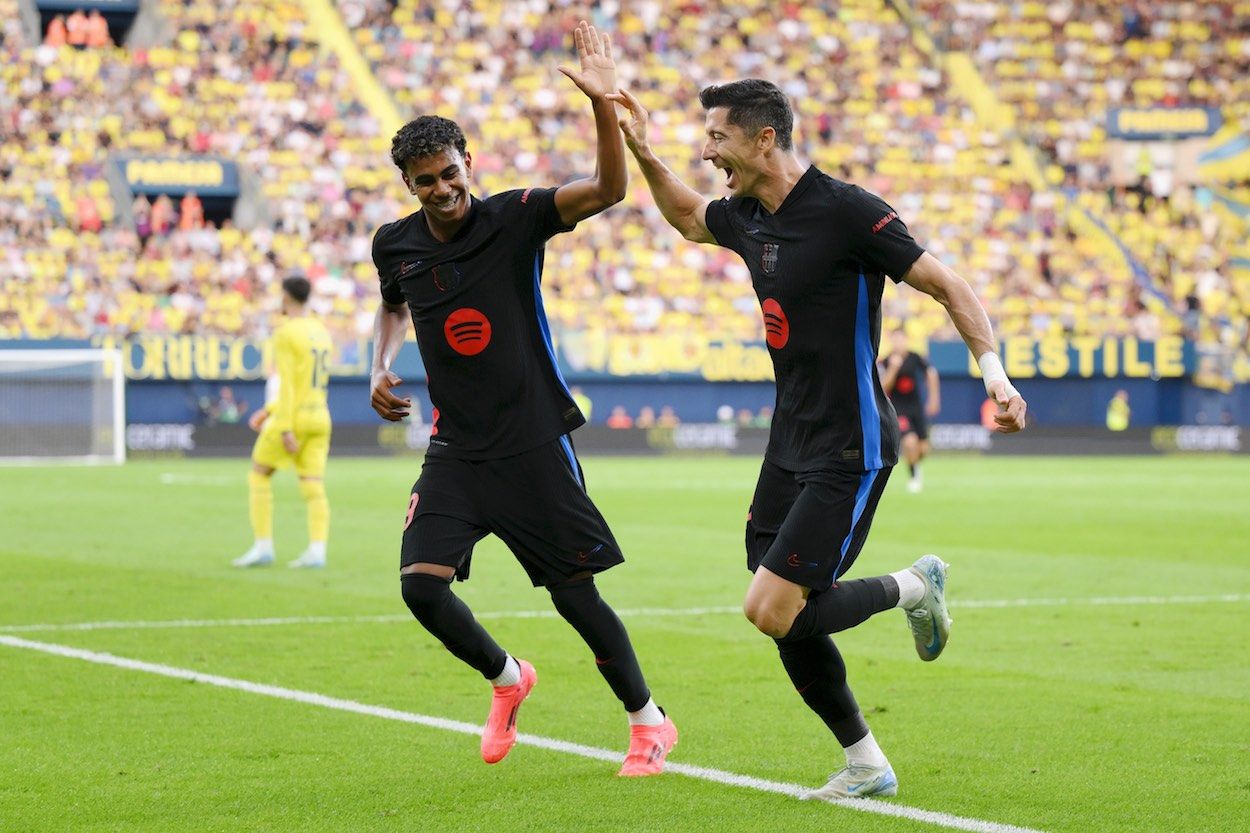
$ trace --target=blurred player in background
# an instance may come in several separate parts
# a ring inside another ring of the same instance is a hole
[[[901,436],[900,449],[909,467],[910,478],[907,487],[909,492],[918,493],[924,488],[920,463],[930,450],[928,420],[940,413],[940,384],[938,372],[923,356],[909,349],[906,333],[900,329],[892,333],[890,354],[883,360],[884,370],[881,376],[881,384],[896,412]]]
[[[792,145],[793,113],[784,92],[768,81],[748,80],[703,89],[699,97],[707,113],[702,158],[724,172],[731,197],[710,202],[679,180],[656,156],[647,142],[647,112],[629,91],[608,96],[629,109],[619,124],[664,217],[689,240],[728,247],[745,259],[759,300],[776,377],[777,401],[765,458],[747,520],[748,568],[755,572],[743,605],[747,618],[776,641],[785,670],[807,705],[820,716],[845,750],[847,765],[807,797],[827,800],[897,793],[897,780],[847,685],[845,663],[829,635],[858,625],[877,613],[897,607],[904,609],[920,659],[935,660],[947,643],[950,622],[945,603],[946,564],[927,554],[909,568],[874,578],[840,581],[864,545],[878,500],[897,458],[898,423],[877,375],[881,297],[886,276],[909,283],[942,303],[971,350],[979,357],[988,391],[999,404],[998,430],[1016,432],[1024,426],[1025,404],[1003,372],[990,323],[968,283],[915,243],[897,213],[878,197],[799,162]]]
[[[299,478],[299,489],[307,508],[309,547],[288,566],[295,568],[325,567],[329,522],[329,509],[324,480],[331,435],[331,421],[327,405],[328,363],[333,344],[323,323],[310,316],[306,306],[312,289],[308,279],[300,276],[283,279],[282,313],[288,318],[273,334],[273,350],[277,381],[276,399],[271,402],[268,389],[266,408],[248,421],[259,433],[253,450],[249,484],[249,504],[254,543],[246,553],[232,562],[237,567],[262,567],[274,562],[272,476],[275,470],[293,465]]]
[[[451,589],[452,578],[467,579],[474,544],[492,532],[506,543],[536,586],[546,586],[556,608],[592,649],[597,667],[627,712],[632,734],[621,776],[658,774],[678,735],[675,727],[653,700],[622,622],[599,594],[592,575],[624,561],[614,536],[588,494],[569,434],[586,422],[556,364],[539,287],[546,241],[625,198],[627,180],[625,154],[613,104],[605,98],[617,85],[609,40],[582,21],[574,34],[581,70],[559,68],[591,99],[598,139],[596,174],[558,187],[508,191],[481,200],[471,195],[472,158],[459,125],[438,116],[423,116],[407,124],[393,139],[392,158],[422,210],[378,230],[373,245],[383,298],[376,317],[371,402],[382,418],[395,421],[405,418],[413,404],[391,392],[402,381],[389,369],[403,344],[411,313],[434,407],[429,451],[410,497],[401,550],[401,594],[414,616],[458,658],[490,680],[495,692],[480,746],[487,763],[502,761],[516,740],[518,710],[538,679],[532,664],[505,653]]]

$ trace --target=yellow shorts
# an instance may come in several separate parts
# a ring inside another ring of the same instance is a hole
[[[253,463],[277,470],[293,465],[299,477],[324,478],[331,438],[329,422],[307,431],[301,431],[298,424],[294,433],[299,446],[298,452],[293,455],[287,452],[283,444],[281,433],[266,426],[261,431],[255,443],[251,459]]]

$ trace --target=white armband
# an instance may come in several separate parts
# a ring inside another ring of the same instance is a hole
[[[993,352],[987,352],[979,357],[978,362],[985,386],[986,392],[992,396],[990,389],[990,383],[997,381],[1001,381],[1005,384],[1006,396],[1008,400],[1020,394],[1011,383],[1006,373],[999,356]]]

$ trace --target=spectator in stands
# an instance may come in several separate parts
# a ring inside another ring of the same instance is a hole
[[[212,408],[212,416],[215,421],[222,424],[235,424],[240,422],[248,409],[248,405],[246,401],[241,402],[235,399],[231,386],[221,386],[218,397]]]
[[[86,46],[93,48],[101,48],[113,45],[106,18],[100,13],[99,9],[92,9],[87,19],[86,38]]]
[[[89,21],[87,15],[79,8],[71,13],[66,20],[67,40],[68,44],[77,48],[81,49],[86,47],[89,33]]]
[[[152,204],[145,195],[138,195],[132,203],[131,210],[136,232],[141,246],[145,245],[153,230],[152,225]]]
[[[84,193],[79,195],[76,201],[77,226],[79,230],[94,233],[98,233],[102,228],[103,223],[98,209],[94,201],[89,195]]]
[[[151,217],[152,232],[157,235],[164,236],[168,235],[175,225],[176,213],[172,199],[166,194],[160,194],[152,204]]]
[[[638,428],[650,428],[656,426],[657,420],[654,409],[650,406],[643,406],[640,410],[637,418],[634,424]]]
[[[187,190],[180,202],[178,226],[179,231],[188,231],[200,228],[204,225],[204,213],[201,201],[193,190]]]
[[[623,405],[618,405],[613,408],[609,417],[606,423],[609,428],[616,429],[628,429],[634,426],[633,420],[628,414]]]
[[[732,406],[728,404],[723,404],[716,410],[716,418],[718,423],[724,425],[730,425],[734,424],[734,410]]]
[[[679,425],[681,421],[672,406],[668,405],[661,406],[660,414],[656,420],[656,425],[659,427],[671,428]]]
[[[752,421],[752,427],[767,429],[771,427],[773,411],[773,407],[765,405],[760,408],[758,413]]]
[[[67,42],[67,29],[65,17],[61,14],[57,14],[52,19],[48,25],[44,41],[45,46],[58,47],[64,46]]]
[[[739,427],[749,427],[753,421],[754,417],[750,409],[745,407],[738,410],[736,418],[736,422]]]
[[[1108,404],[1106,415],[1106,425],[1109,430],[1117,432],[1126,430],[1129,425],[1131,413],[1129,403],[1129,396],[1127,390],[1119,389],[1114,395]]]

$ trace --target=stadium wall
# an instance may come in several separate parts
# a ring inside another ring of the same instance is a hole
[[[1107,404],[1118,390],[1128,391],[1132,426],[1245,423],[1250,412],[1250,385],[1240,385],[1227,394],[1199,387],[1186,380],[1100,379],[1034,379],[1018,384],[1030,402],[1030,417],[1033,424],[1060,427],[1104,426]],[[683,422],[714,422],[722,404],[758,413],[761,407],[774,405],[773,384],[765,383],[664,382],[623,380],[583,382],[577,386],[592,400],[592,423],[605,423],[613,407],[620,405],[633,417],[645,406],[658,409],[669,404]],[[133,423],[201,422],[204,409],[201,404],[218,401],[222,387],[230,387],[235,399],[247,403],[250,411],[264,402],[263,382],[164,381],[130,382],[127,391],[127,420]],[[368,383],[358,379],[332,379],[329,390],[329,403],[336,425],[375,424],[377,417],[369,406]],[[956,378],[942,380],[942,411],[935,423],[978,423],[984,396],[981,380]],[[412,395],[426,420],[432,409],[426,389],[419,383],[406,385],[405,392]]]

